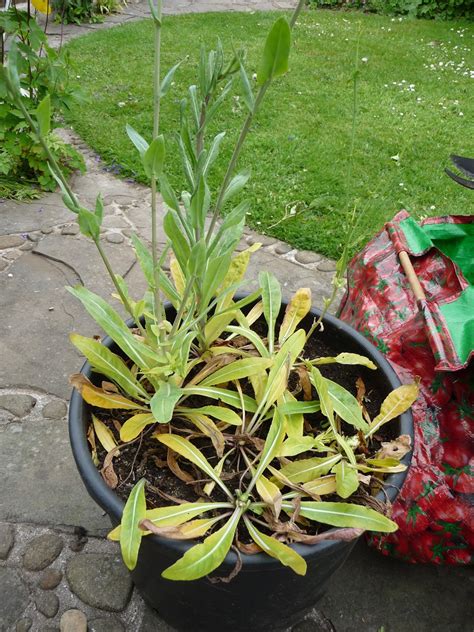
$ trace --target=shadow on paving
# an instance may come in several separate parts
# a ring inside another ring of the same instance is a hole
[[[328,592],[317,606],[333,624],[337,632],[378,632],[382,626],[385,632],[472,632],[474,621],[474,573],[472,568],[425,565],[414,565],[383,556],[371,549],[361,539],[341,570],[333,578]]]

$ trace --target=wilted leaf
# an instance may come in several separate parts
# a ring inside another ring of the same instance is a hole
[[[146,528],[151,533],[171,539],[183,540],[194,539],[204,536],[215,523],[223,519],[223,516],[218,516],[213,518],[197,519],[178,526],[157,527],[152,521],[146,519],[141,522],[142,528]]]
[[[366,434],[366,437],[371,436],[378,431],[381,426],[408,410],[418,397],[419,391],[418,382],[413,384],[403,385],[394,390],[388,395],[382,404],[379,415],[377,415],[370,425],[369,430]]]
[[[193,445],[190,441],[177,435],[167,434],[156,435],[156,439],[179,454],[193,463],[219,485],[228,496],[232,496],[227,488],[216,474],[214,469],[207,460],[200,450]]]
[[[307,567],[304,559],[290,547],[286,545],[274,538],[266,535],[256,529],[249,519],[244,518],[248,530],[251,537],[258,546],[266,553],[270,556],[280,561],[285,566],[289,566],[296,574],[305,576]]]
[[[402,459],[407,453],[411,451],[411,437],[408,435],[402,435],[392,441],[381,443],[382,449],[377,453],[376,458],[379,459],[390,458],[398,460]]]
[[[187,412],[182,415],[191,422],[199,431],[210,439],[218,457],[222,457],[224,451],[225,443],[224,437],[222,433],[213,421],[206,415],[195,412]]]

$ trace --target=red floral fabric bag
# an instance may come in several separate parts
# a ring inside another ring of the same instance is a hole
[[[473,562],[474,544],[474,370],[472,359],[474,350],[474,217],[464,216],[433,218],[418,224],[403,210],[351,261],[348,272],[348,287],[339,311],[339,317],[362,333],[385,354],[404,384],[420,378],[420,396],[413,408],[415,431],[412,465],[404,485],[393,507],[393,517],[400,529],[393,534],[369,536],[369,543],[384,553],[412,562],[429,562],[437,564],[467,564]],[[400,261],[401,252],[407,252],[424,294],[424,300],[417,300]]]

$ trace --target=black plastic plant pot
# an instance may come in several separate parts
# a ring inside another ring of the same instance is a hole
[[[146,536],[142,540],[137,567],[132,573],[133,581],[146,602],[153,607],[168,624],[183,632],[206,632],[275,631],[289,626],[313,607],[326,591],[331,577],[342,565],[355,544],[355,541],[328,540],[312,545],[291,545],[307,561],[307,574],[303,577],[297,575],[277,561],[263,554],[241,555],[242,567],[239,573],[228,583],[215,579],[229,576],[236,566],[236,553],[231,551],[211,579],[207,578],[191,582],[174,582],[161,578],[161,572],[185,553],[194,543],[166,539],[155,536]],[[69,412],[69,429],[72,448],[77,467],[89,494],[109,516],[113,525],[120,523],[124,502],[105,483],[92,461],[86,435],[90,422],[90,410],[77,391],[73,390]],[[366,356],[378,366],[377,372],[357,366],[358,374],[376,390],[382,398],[401,384],[393,369],[383,355],[361,335],[340,320],[327,315],[324,320],[324,332],[316,334],[336,352],[351,352]],[[406,477],[406,472],[389,475],[386,479],[384,489],[379,492],[378,499],[394,501]],[[411,412],[407,412],[389,424],[391,436],[410,435],[413,442],[413,421]],[[313,309],[303,324],[308,328],[320,312]],[[94,380],[90,365],[86,363],[80,372]],[[118,350],[109,337],[102,342],[113,350]],[[409,466],[411,457],[408,453],[402,462]]]

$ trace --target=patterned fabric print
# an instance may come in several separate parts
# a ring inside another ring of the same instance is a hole
[[[341,305],[339,317],[361,332],[387,356],[403,383],[411,382],[417,375],[420,379],[420,397],[413,407],[415,438],[412,465],[404,485],[393,507],[393,518],[400,527],[395,534],[368,536],[369,543],[386,555],[391,555],[410,562],[441,564],[467,564],[473,561],[474,551],[474,367],[451,373],[435,371],[436,361],[427,334],[425,321],[418,309],[387,231],[383,230],[351,262],[348,273],[348,288]],[[461,286],[455,268],[445,256],[436,251],[430,252],[413,260],[414,267],[429,300],[445,301],[458,294]]]

